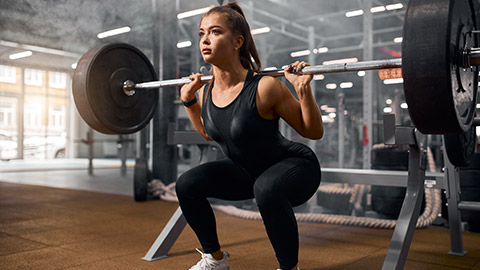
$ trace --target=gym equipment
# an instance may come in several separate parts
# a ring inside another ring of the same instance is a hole
[[[134,173],[134,201],[146,201],[148,197],[148,184],[153,178],[151,173],[148,169],[148,163],[147,159],[143,158],[137,158],[135,162]]]
[[[405,17],[403,32],[402,53],[404,85],[405,96],[412,122],[423,134],[460,134],[469,130],[473,122],[478,84],[478,68],[477,49],[471,48],[478,46],[476,15],[473,4],[471,0],[416,0],[409,2]]]
[[[76,106],[81,116],[90,127],[102,133],[109,134],[126,134],[133,133],[145,127],[153,116],[158,102],[158,91],[144,91],[133,96],[126,96],[122,90],[123,84],[126,80],[145,81],[157,79],[156,72],[146,56],[139,50],[131,45],[123,44],[110,44],[89,50],[78,62],[73,78],[73,94]]]
[[[468,166],[474,155],[477,143],[476,129],[473,124],[468,131],[462,134],[458,135],[454,134],[450,134],[444,135],[444,143],[445,151],[451,163],[458,167],[464,167]]]
[[[432,0],[416,0],[409,3],[405,18],[402,52],[402,58],[304,67],[302,74],[316,74],[402,67],[406,100],[413,123],[423,134],[461,134],[469,130],[473,123],[478,83],[478,70],[477,66],[480,62],[480,48],[478,48],[477,28],[472,0],[443,0],[432,2]],[[105,133],[132,133],[142,128],[152,117],[155,106],[157,91],[144,91],[154,88],[179,86],[192,81],[188,78],[159,81],[152,81],[155,72],[145,56],[138,50],[127,44],[107,44],[91,50],[82,57],[74,74],[73,90],[76,104],[81,115],[92,128]],[[283,76],[283,69],[260,72],[273,76]],[[205,82],[210,80],[212,76],[203,76],[201,80]],[[432,12],[432,4],[436,10]]]

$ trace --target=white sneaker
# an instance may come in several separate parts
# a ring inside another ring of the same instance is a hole
[[[225,251],[223,251],[223,258],[220,260],[215,260],[211,254],[206,254],[202,252],[198,249],[196,249],[201,255],[202,253],[202,258],[196,265],[192,266],[189,270],[229,270],[229,267],[226,258],[231,256]]]

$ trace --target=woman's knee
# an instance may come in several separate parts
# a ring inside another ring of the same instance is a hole
[[[280,188],[277,184],[277,181],[262,179],[258,179],[255,183],[253,188],[254,190],[254,194],[257,205],[260,207],[278,203],[279,200],[281,200],[282,196]]]
[[[175,185],[177,197],[182,198],[180,197],[187,196],[193,196],[192,192],[196,190],[195,183],[196,182],[195,177],[196,179],[195,174],[189,171],[187,171],[178,178]]]

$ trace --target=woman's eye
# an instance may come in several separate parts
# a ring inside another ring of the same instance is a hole
[[[204,33],[203,32],[199,32],[199,37],[203,37],[204,35]]]

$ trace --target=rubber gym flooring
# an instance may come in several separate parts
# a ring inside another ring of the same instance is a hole
[[[176,203],[155,200],[141,203],[135,202],[131,195],[111,194],[82,190],[13,183],[7,179],[23,174],[3,173],[0,177],[0,269],[186,269],[196,263],[201,257],[194,249],[200,247],[191,229],[187,226],[171,249],[169,257],[153,262],[141,260],[178,206]],[[381,269],[393,230],[306,223],[299,223],[300,241],[300,266],[302,270],[315,269]],[[229,261],[231,269],[277,269],[276,260],[261,221],[245,220],[216,212],[219,237],[224,249],[232,255]],[[450,249],[449,230],[436,228],[416,229],[405,269],[480,269],[480,233],[463,233],[464,249],[469,252],[464,257],[447,254]],[[60,171],[65,179],[72,178],[78,171]]]

